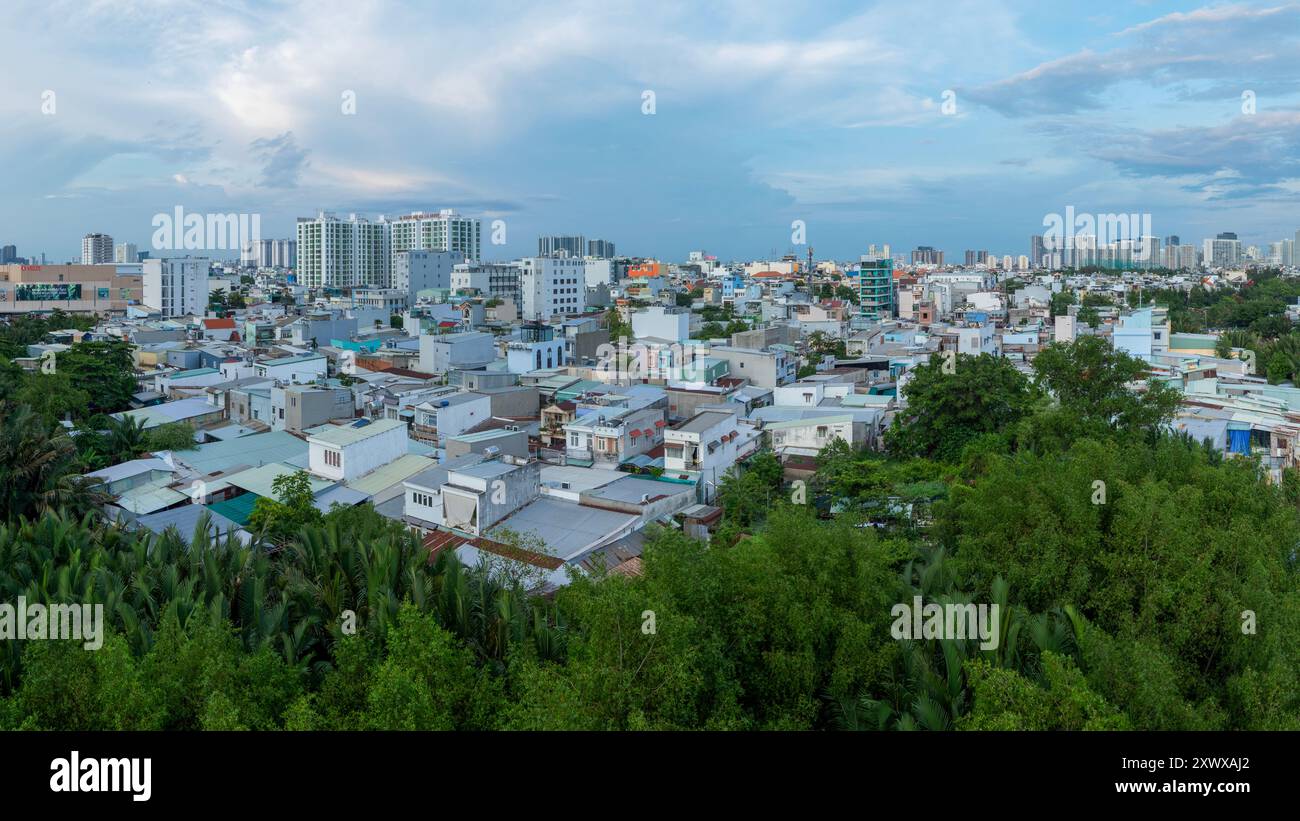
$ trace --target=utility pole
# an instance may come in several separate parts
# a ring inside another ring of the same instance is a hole
[[[809,293],[810,303],[816,300],[813,290],[813,262],[814,248],[809,245],[807,253],[807,263],[806,280]]]

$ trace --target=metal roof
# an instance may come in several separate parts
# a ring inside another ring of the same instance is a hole
[[[405,423],[399,420],[391,419],[380,419],[360,427],[351,425],[335,426],[330,430],[322,430],[318,428],[311,435],[309,441],[316,441],[326,444],[343,447],[357,443],[392,430],[398,427],[405,427]]]
[[[407,454],[357,479],[347,483],[349,488],[369,496],[373,496],[403,482],[436,466],[436,462],[424,456]]]
[[[283,461],[300,454],[307,454],[309,447],[307,442],[285,431],[272,431],[201,445],[191,450],[174,452],[174,459],[200,473],[209,474],[271,462]]]

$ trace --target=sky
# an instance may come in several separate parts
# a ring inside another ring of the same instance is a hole
[[[693,249],[735,260],[805,252],[791,229],[800,220],[817,259],[855,260],[872,243],[889,243],[897,254],[927,244],[959,258],[965,248],[1024,255],[1050,213],[1150,213],[1153,233],[1193,242],[1232,230],[1247,244],[1267,244],[1300,230],[1300,4],[920,0],[877,3],[703,2],[347,2],[8,0],[0,9],[7,61],[0,83],[0,242],[55,263],[79,256],[81,235],[100,231],[149,251],[156,213],[258,213],[263,238],[292,237],[296,218],[324,210],[370,217],[449,208],[484,219],[484,259],[507,259],[535,252],[539,234],[577,234],[614,241],[619,253],[681,261]],[[493,219],[505,225],[504,244],[488,242]]]

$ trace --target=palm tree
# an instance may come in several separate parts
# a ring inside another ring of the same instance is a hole
[[[0,402],[0,506],[10,518],[36,516],[49,510],[68,509],[78,516],[96,508],[108,499],[95,482],[76,475],[77,457],[73,441],[58,426],[53,425],[26,406]]]
[[[144,422],[133,416],[122,416],[120,417],[107,417],[107,425],[104,437],[104,443],[112,464],[135,459],[147,451],[147,446]]]

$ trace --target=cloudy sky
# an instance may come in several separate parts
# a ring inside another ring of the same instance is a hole
[[[872,242],[1022,254],[1049,212],[1150,213],[1155,235],[1178,234],[1188,243],[1226,229],[1261,245],[1300,229],[1300,4],[910,0],[880,3],[682,2],[519,2],[328,2],[7,0],[0,12],[8,59],[0,84],[0,242],[59,262],[78,254],[83,233],[101,231],[148,249],[154,214],[173,211],[261,213],[262,237],[292,236],[294,219],[322,209],[373,216],[449,207],[507,225],[505,246],[484,246],[486,259],[534,252],[540,233],[579,233],[613,240],[621,253],[679,259],[699,248],[729,259],[791,252],[791,222],[802,219],[817,256],[853,260]]]

